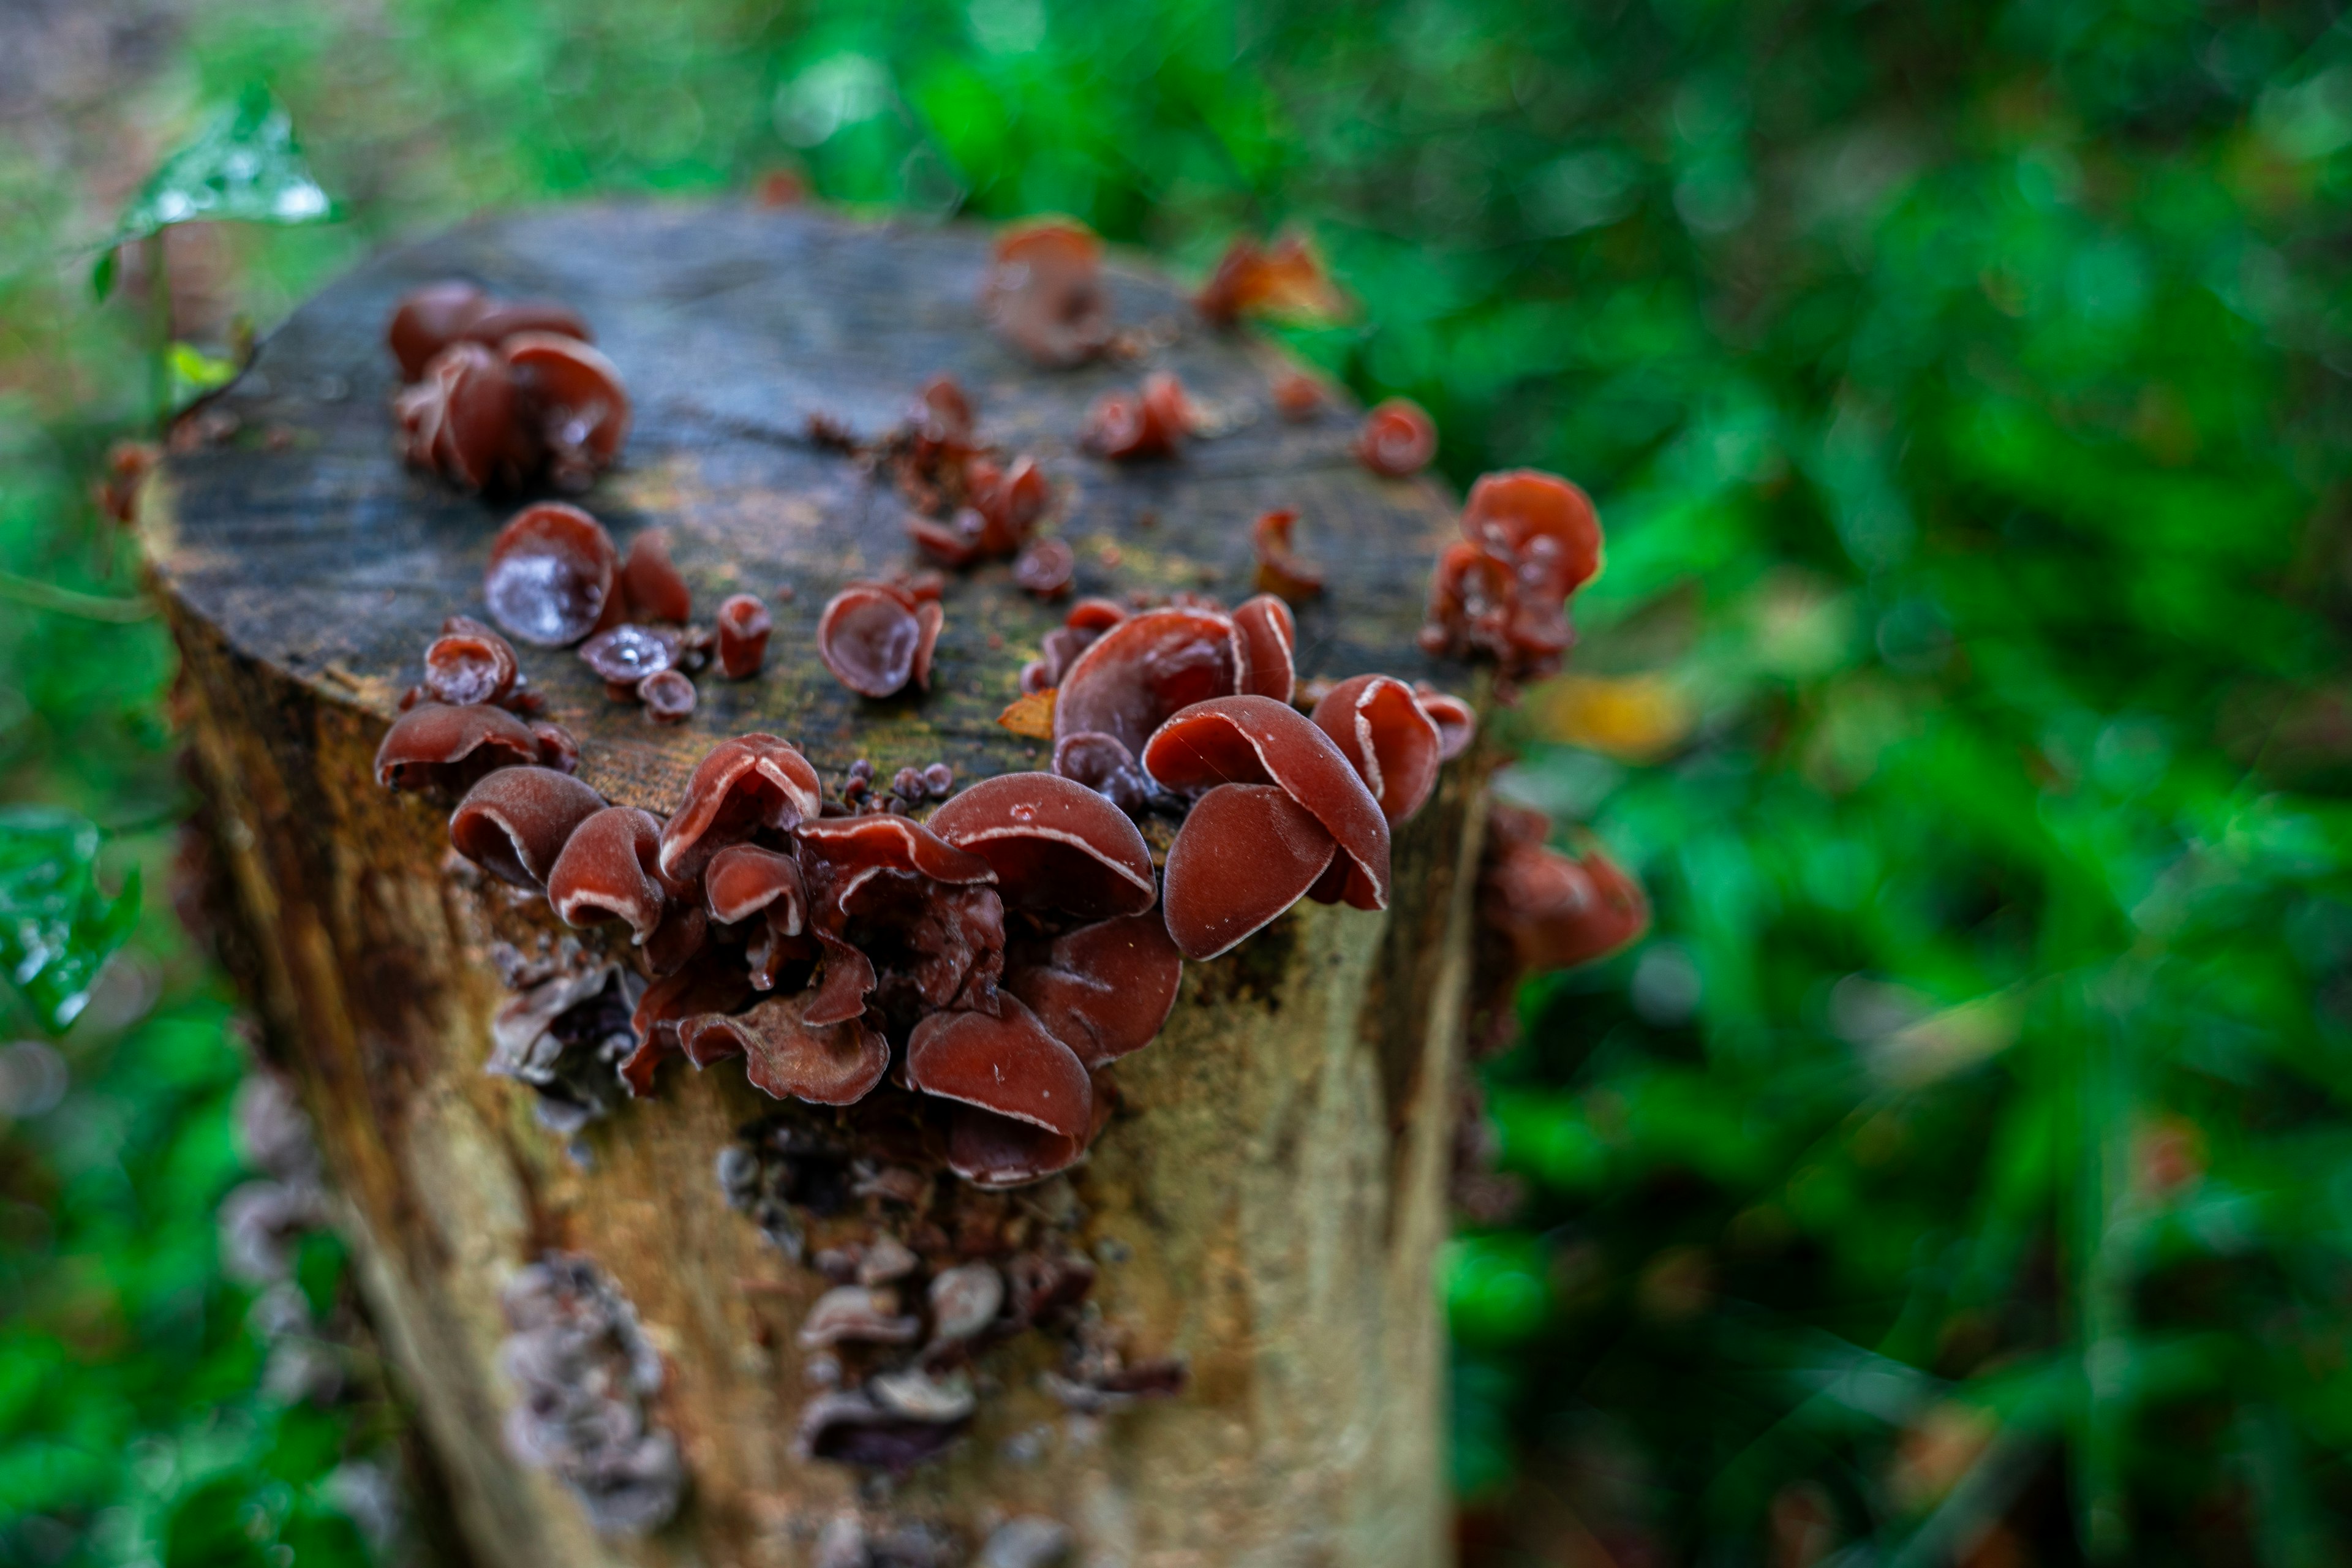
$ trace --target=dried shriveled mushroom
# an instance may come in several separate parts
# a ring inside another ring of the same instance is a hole
[[[1044,218],[1009,228],[998,237],[982,293],[982,306],[995,331],[1040,366],[1066,369],[1099,356],[1112,336],[1109,296],[1101,277],[1101,242],[1087,227],[1071,219]]]
[[[850,584],[828,602],[820,617],[817,637],[819,655],[828,668],[845,686],[865,697],[881,699],[895,694],[911,682],[928,691],[932,652],[944,620],[943,612],[935,598],[919,599],[913,593],[891,584],[863,582]]]
[[[1295,552],[1293,534],[1297,517],[1296,510],[1283,509],[1264,513],[1253,526],[1253,543],[1256,558],[1255,584],[1261,590],[1294,604],[1301,603],[1324,592],[1323,572],[1302,560]]]
[[[1408,477],[1426,467],[1436,452],[1437,432],[1432,417],[1412,400],[1398,397],[1385,400],[1370,411],[1355,439],[1354,451],[1360,463],[1375,473],[1395,478]]]
[[[755,595],[740,593],[727,599],[720,605],[717,619],[717,658],[722,672],[729,679],[741,680],[754,678],[760,673],[772,628],[772,620],[763,603]]]
[[[687,881],[698,877],[713,856],[731,844],[746,841],[762,830],[787,834],[820,814],[824,787],[814,769],[796,748],[773,734],[751,733],[720,742],[696,766],[679,806],[661,831],[660,867],[665,876]]]
[[[604,623],[608,607],[616,605],[614,591],[620,562],[614,542],[596,520],[577,507],[547,501],[526,508],[507,523],[492,543],[482,589],[493,617],[509,635],[537,646],[560,647],[578,642]]]
[[[1315,705],[1312,721],[1337,743],[1379,803],[1391,826],[1407,820],[1422,806],[1433,788],[1444,756],[1442,732],[1409,688],[1391,677],[1364,674],[1339,683]]]
[[[890,1065],[890,1048],[886,1039],[856,1017],[824,1026],[807,1022],[816,994],[808,992],[795,996],[769,998],[741,1015],[692,1018],[680,1025],[681,1048],[698,1067],[739,1054],[746,1058],[746,1078],[756,1088],[778,1099],[792,1098],[825,1105],[848,1105],[863,1098],[878,1084]]]
[[[981,858],[994,872],[1001,896],[1012,907],[1055,911],[1088,921],[1149,910],[1158,898],[1152,866],[1144,838],[1126,815],[1087,785],[1046,773],[1006,773],[974,784],[934,812],[927,826],[941,839]]]
[[[1082,443],[1100,456],[1116,460],[1173,457],[1200,426],[1200,415],[1177,376],[1169,372],[1155,372],[1146,377],[1139,393],[1114,392],[1104,395],[1090,408]]]
[[[485,704],[456,706],[421,701],[394,721],[380,745],[374,763],[378,784],[393,789],[428,791],[450,796],[460,795],[496,769],[540,763],[541,743],[530,726],[504,709]]]
[[[450,839],[457,851],[508,883],[532,889],[543,888],[562,850],[580,826],[605,806],[604,799],[593,788],[566,773],[538,765],[500,768],[470,788],[450,818]]]

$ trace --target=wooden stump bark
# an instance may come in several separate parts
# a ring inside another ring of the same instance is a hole
[[[994,342],[975,309],[985,236],[729,206],[582,206],[491,219],[365,265],[295,314],[150,485],[142,524],[184,658],[190,728],[274,1053],[297,1078],[319,1128],[362,1286],[479,1561],[508,1568],[815,1563],[835,1516],[926,1521],[970,1546],[1008,1515],[1059,1520],[1085,1564],[1439,1564],[1448,1560],[1442,1334],[1431,1268],[1442,1236],[1482,782],[1465,757],[1395,843],[1395,901],[1385,916],[1305,904],[1224,959],[1192,966],[1161,1038],[1113,1070],[1125,1104],[1066,1188],[1024,1198],[1099,1265],[1095,1307],[1140,1352],[1184,1357],[1191,1379],[1180,1396],[1103,1415],[1069,1415],[1039,1387],[1055,1349],[1030,1335],[986,1353],[977,1422],[960,1446],[894,1485],[788,1452],[810,1370],[792,1331],[829,1281],[765,1242],[713,1177],[716,1154],[776,1107],[730,1065],[666,1068],[658,1098],[625,1103],[568,1143],[538,1123],[527,1089],[482,1071],[502,990],[492,948],[561,931],[544,907],[451,872],[443,811],[374,786],[371,757],[441,619],[478,606],[488,541],[516,503],[468,498],[394,457],[383,324],[401,291],[450,274],[574,305],[628,380],[639,416],[622,464],[580,500],[620,538],[662,525],[705,617],[725,593],[791,585],[760,680],[705,683],[694,721],[668,731],[614,703],[568,651],[524,650],[526,674],[584,743],[581,775],[613,800],[667,811],[692,764],[719,737],[769,729],[800,743],[829,780],[863,755],[883,773],[945,759],[963,780],[1045,764],[1045,749],[993,723],[1057,612],[1015,593],[1001,563],[951,580],[934,691],[877,704],[845,692],[813,656],[815,615],[841,583],[912,564],[890,486],[807,437],[812,414],[872,436],[895,421],[926,376],[948,370],[971,392],[983,438],[1045,461],[1085,593],[1250,592],[1250,520],[1272,506],[1297,506],[1330,592],[1301,615],[1302,676],[1381,670],[1464,687],[1414,650],[1423,586],[1453,509],[1427,482],[1378,480],[1349,458],[1352,410],[1292,426],[1270,408],[1271,349],[1203,330],[1166,280],[1114,260],[1118,320],[1149,342],[1148,362],[1040,373]],[[677,1435],[691,1481],[678,1516],[646,1539],[598,1535],[573,1493],[509,1452],[500,1289],[550,1250],[593,1258],[633,1304],[665,1365],[650,1417]],[[1159,365],[1175,369],[1226,431],[1172,461],[1116,468],[1076,449],[1087,402]],[[856,1237],[854,1206],[825,1234]]]

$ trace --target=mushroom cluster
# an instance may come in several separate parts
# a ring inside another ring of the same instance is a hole
[[[1498,685],[1507,695],[1520,681],[1554,672],[1574,639],[1565,609],[1569,596],[1598,574],[1603,540],[1596,510],[1581,489],[1553,474],[1524,469],[1489,474],[1475,481],[1460,519],[1464,538],[1444,547],[1433,571],[1423,647],[1433,653],[1489,659],[1497,666]]]
[[[581,489],[613,462],[627,432],[632,412],[628,395],[612,362],[592,346],[590,331],[574,312],[551,301],[501,300],[462,279],[416,289],[400,300],[388,324],[386,339],[405,383],[394,403],[407,461],[436,471],[468,490],[517,488],[543,476],[562,488]]]
[[[1081,442],[1101,457],[1121,461],[1177,456],[1186,439],[1203,425],[1201,413],[1174,373],[1162,371],[1149,374],[1136,392],[1117,391],[1105,394],[1091,405]]]
[[[1497,800],[1490,805],[1479,880],[1478,915],[1482,935],[1475,951],[1470,1039],[1479,1055],[1499,1052],[1517,1036],[1512,996],[1520,980],[1530,974],[1590,963],[1621,952],[1647,932],[1652,913],[1642,886],[1585,833],[1572,856],[1549,847],[1554,826],[1546,813]]]

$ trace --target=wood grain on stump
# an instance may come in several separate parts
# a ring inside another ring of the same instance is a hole
[[[1434,1296],[1480,791],[1467,758],[1397,840],[1394,906],[1384,915],[1305,904],[1225,959],[1192,966],[1160,1039],[1112,1069],[1124,1107],[1076,1173],[1076,1240],[1102,1265],[1093,1299],[1140,1352],[1185,1357],[1192,1379],[1179,1398],[1073,1420],[1037,1386],[1049,1352],[1030,1335],[982,1357],[988,1391],[969,1437],[893,1488],[787,1453],[809,1386],[793,1330],[827,1281],[781,1254],[722,1199],[712,1161],[740,1127],[776,1109],[733,1065],[665,1068],[658,1098],[628,1103],[580,1135],[579,1159],[535,1121],[528,1090],[481,1071],[500,989],[490,945],[560,930],[542,906],[449,874],[444,811],[373,785],[371,758],[439,622],[479,605],[488,542],[518,502],[467,497],[395,458],[382,325],[403,290],[452,274],[577,307],[633,389],[638,418],[621,465],[580,499],[619,539],[660,525],[706,618],[725,594],[791,586],[760,679],[705,681],[692,723],[667,730],[614,702],[569,651],[523,649],[525,673],[583,743],[581,775],[613,800],[667,811],[695,761],[719,737],[758,729],[787,735],[835,783],[856,756],[888,773],[944,759],[962,780],[1045,764],[1046,749],[993,722],[1059,612],[1016,593],[1002,563],[950,578],[932,692],[874,703],[841,689],[814,656],[816,614],[843,583],[914,565],[890,486],[806,437],[812,414],[878,435],[932,373],[952,372],[972,395],[983,440],[1039,457],[1057,489],[1046,526],[1076,546],[1080,593],[1250,593],[1250,521],[1276,505],[1300,510],[1302,546],[1328,568],[1329,594],[1301,615],[1302,676],[1381,670],[1467,689],[1414,649],[1426,571],[1453,509],[1432,485],[1375,479],[1348,458],[1352,410],[1291,426],[1270,409],[1271,349],[1204,331],[1167,280],[1114,260],[1117,320],[1158,342],[1146,362],[1052,374],[1028,367],[983,330],[975,304],[986,236],[733,207],[583,206],[488,220],[368,264],[297,312],[213,410],[211,442],[171,458],[147,494],[142,522],[186,664],[193,733],[274,1050],[300,1081],[341,1194],[362,1285],[480,1562],[515,1567],[814,1563],[819,1529],[842,1509],[939,1522],[969,1544],[1009,1514],[1061,1520],[1087,1563],[1431,1564],[1446,1561],[1441,1328]],[[631,1299],[667,1363],[652,1415],[679,1437],[691,1483],[679,1517],[647,1540],[600,1538],[570,1491],[507,1452],[499,1289],[519,1268],[553,1248],[593,1257]],[[1114,468],[1076,448],[1087,403],[1166,366],[1230,429],[1171,461]]]

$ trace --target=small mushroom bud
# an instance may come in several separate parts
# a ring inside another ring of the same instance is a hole
[[[670,560],[667,531],[648,528],[633,538],[622,567],[622,579],[632,615],[654,621],[683,624],[691,619],[691,591]]]
[[[1171,790],[1197,790],[1231,782],[1277,784],[1319,822],[1351,863],[1344,886],[1347,901],[1359,909],[1386,909],[1389,879],[1389,829],[1379,805],[1340,749],[1318,726],[1286,704],[1259,696],[1241,695],[1193,704],[1162,725],[1141,753],[1144,771]],[[1261,837],[1283,831],[1275,815],[1255,810]],[[1188,857],[1189,863],[1204,868],[1214,847],[1205,843]],[[1171,847],[1169,863],[1171,910],[1177,851]],[[1171,928],[1189,956],[1197,956],[1172,922]],[[1177,841],[1180,848],[1193,822],[1190,816]]]
[[[844,1342],[898,1344],[915,1342],[922,1336],[919,1318],[899,1314],[897,1291],[846,1284],[823,1293],[813,1306],[796,1337],[803,1348],[815,1349]]]
[[[495,771],[472,786],[450,819],[451,844],[459,853],[508,883],[536,889],[542,888],[566,842],[587,818],[604,808],[604,801],[592,787],[569,775],[542,766],[517,766]]]
[[[661,832],[661,867],[665,876],[690,881],[720,848],[747,839],[761,829],[789,833],[820,813],[824,787],[814,769],[796,748],[773,734],[751,733],[722,742],[707,754],[689,779],[684,799]]]
[[[1084,731],[1065,736],[1055,745],[1052,762],[1052,772],[1097,792],[1130,817],[1141,815],[1159,793],[1126,745],[1114,737],[1097,732]]]
[[[1045,1029],[1072,1048],[1089,1071],[1140,1048],[1156,1037],[1172,1008],[1182,976],[1181,956],[1163,919],[1139,912],[1084,925],[1057,936],[1036,960],[1009,964],[1003,987],[1030,1007]]]
[[[1392,478],[1407,477],[1425,468],[1436,452],[1437,430],[1428,414],[1410,399],[1396,397],[1376,405],[1368,415],[1357,437],[1353,451],[1361,464],[1375,473]]]
[[[1296,623],[1286,604],[1273,595],[1264,593],[1244,603],[1233,613],[1233,637],[1237,690],[1288,703],[1292,699],[1296,684],[1294,655],[1297,640]]]
[[[499,348],[519,386],[517,417],[529,420],[548,458],[551,479],[562,488],[580,488],[612,463],[627,432],[631,417],[630,401],[615,366],[604,354],[575,337],[543,331],[510,332]]]
[[[740,593],[722,602],[717,616],[717,651],[721,671],[729,679],[750,679],[760,673],[773,625],[764,604],[755,595]]]
[[[1173,373],[1156,372],[1146,377],[1139,394],[1110,393],[1098,399],[1090,410],[1082,443],[1101,456],[1117,460],[1173,457],[1200,424],[1200,415]]]
[[[1083,1138],[1092,1130],[1093,1089],[1085,1068],[1069,1047],[1046,1032],[1027,1007],[1011,997],[1002,997],[999,1016],[978,1012],[931,1013],[918,1022],[910,1037],[905,1066],[908,1082],[922,1092],[970,1105],[1072,1138]]]
[[[1068,219],[1043,219],[1006,230],[995,240],[992,266],[982,286],[982,307],[997,333],[1035,363],[1053,369],[1076,366],[1097,356],[1111,340],[1110,300],[1101,278],[1101,241],[1085,226]]]
[[[485,775],[499,768],[538,763],[541,743],[529,726],[503,709],[483,704],[455,706],[428,701],[417,703],[394,723],[377,751],[374,766],[379,784],[394,790],[424,790],[459,795]]]
[[[1271,388],[1271,395],[1276,410],[1285,420],[1297,423],[1311,419],[1321,411],[1327,401],[1323,389],[1312,376],[1297,370],[1286,370],[1275,377]]]
[[[488,627],[464,616],[453,616],[444,623],[441,635],[428,647],[425,658],[424,694],[432,700],[453,706],[502,702],[515,688],[519,671],[513,646]]]
[[[645,706],[647,717],[656,723],[681,724],[690,718],[697,705],[697,689],[692,680],[677,669],[665,669],[645,677],[635,687],[636,697]]]
[[[493,542],[484,581],[484,595],[494,618],[509,634],[538,646],[561,647],[578,642],[598,626],[614,592],[619,562],[617,552],[602,525],[580,508],[548,501],[526,508],[507,524]]]
[[[670,633],[625,622],[591,637],[577,647],[578,658],[609,686],[634,687],[649,676],[672,668],[678,662],[679,640]]]
[[[931,653],[944,618],[937,601],[918,601],[913,595],[888,584],[855,582],[830,601],[820,615],[817,651],[829,670],[851,690],[873,699],[887,698],[912,682],[927,690]]]
[[[1433,789],[1444,755],[1441,732],[1408,687],[1389,676],[1363,675],[1339,683],[1316,705],[1312,721],[1337,743],[1376,799],[1391,827],[1413,816]]]
[[[1013,563],[1013,574],[1016,584],[1034,596],[1048,601],[1068,593],[1075,573],[1076,557],[1072,547],[1064,540],[1051,538],[1031,541]]]
[[[1253,527],[1253,542],[1256,558],[1255,584],[1260,589],[1296,605],[1324,592],[1324,574],[1297,556],[1292,535],[1298,513],[1293,509],[1282,509],[1263,513]]]
[[[982,858],[994,873],[1003,899],[1015,908],[1055,910],[1087,920],[1150,910],[1158,897],[1149,849],[1131,820],[1098,793],[1070,779],[1033,772],[1003,774],[974,784],[934,812],[927,826],[940,838]]]
[[[1159,724],[1192,703],[1237,691],[1232,620],[1213,611],[1169,607],[1121,619],[1086,647],[1060,676],[1054,718],[1055,740],[1083,732],[1108,734],[1138,754]]]
[[[1476,722],[1475,710],[1461,699],[1438,690],[1424,682],[1416,682],[1413,689],[1418,703],[1438,730],[1441,743],[1440,755],[1442,761],[1449,761],[1466,750],[1475,735]]]
[[[651,814],[635,807],[608,806],[587,818],[572,834],[546,879],[550,901],[559,918],[576,928],[619,917],[630,926],[635,944],[644,945],[661,925],[670,900],[656,869],[661,826]]]
[[[933,1346],[966,1342],[985,1331],[996,1321],[1005,1292],[1001,1274],[987,1262],[973,1262],[945,1269],[931,1279],[929,1292],[933,1325]]]
[[[705,1016],[686,1020],[678,1027],[682,1047],[698,1066],[740,1054],[747,1058],[746,1078],[754,1087],[777,1099],[794,1098],[820,1105],[848,1105],[863,1098],[879,1083],[890,1065],[888,1041],[855,1017],[822,1026],[808,1023],[816,993],[764,1000],[741,1015]]]

